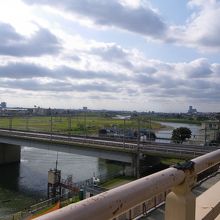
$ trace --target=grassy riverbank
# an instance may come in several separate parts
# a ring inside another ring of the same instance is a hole
[[[123,185],[132,181],[136,179],[134,177],[130,177],[122,176],[120,177],[114,178],[110,180],[105,182],[106,183],[101,184],[101,187],[105,188],[109,190],[110,189],[112,189],[119,186]]]
[[[169,118],[162,118],[156,117],[151,119],[155,121],[155,122],[158,121],[165,122],[180,123],[192,124],[201,125],[201,121],[197,120],[189,119],[185,119]]]
[[[26,130],[32,131],[47,132],[53,131],[59,133],[77,135],[84,135],[85,133],[88,135],[98,135],[98,130],[102,128],[115,126],[119,128],[123,129],[124,125],[124,120],[117,119],[109,117],[83,116],[75,116],[69,117],[57,116],[53,116],[51,122],[51,117],[45,117],[14,117],[10,118],[6,117],[0,117],[0,128]],[[148,129],[146,128],[158,129],[162,128],[159,122],[152,122],[146,119],[147,120],[141,120],[140,127]],[[138,128],[138,124],[137,119],[130,119],[125,121],[125,128],[129,128],[136,129]]]
[[[16,192],[3,188],[0,187],[0,216],[5,216],[19,211],[24,209],[28,207],[32,204],[36,204],[36,200],[28,196],[26,196],[17,192]]]

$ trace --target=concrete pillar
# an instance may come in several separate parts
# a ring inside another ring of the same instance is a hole
[[[173,188],[171,192],[167,195],[165,206],[165,220],[195,220],[196,201],[196,197],[191,191],[192,187],[195,182],[196,176],[189,171],[185,171],[186,175],[186,177],[183,183]]]
[[[0,165],[3,164],[15,163],[19,163],[20,162],[20,158],[21,150],[20,146],[16,145],[7,144],[3,143],[0,143]]]
[[[126,177],[127,176],[132,176],[138,178],[136,179],[140,178],[140,153],[135,154],[133,155],[133,159],[132,164],[128,165],[130,166],[125,166],[125,169],[124,169]]]

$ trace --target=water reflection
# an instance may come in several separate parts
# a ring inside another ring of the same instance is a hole
[[[25,207],[19,206],[19,209],[16,209],[17,205],[13,203],[13,209],[11,203],[15,197],[23,196],[21,200],[26,206],[30,203],[34,203],[37,198],[37,200],[46,198],[47,192],[47,176],[48,170],[55,167],[57,155],[57,152],[48,150],[34,148],[28,147],[22,147],[21,152],[21,163],[17,164],[0,166],[0,204],[0,216],[6,213],[17,211]],[[122,169],[122,165],[109,163],[105,160],[92,157],[77,155],[68,153],[58,152],[58,169],[61,169],[62,178],[66,178],[68,175],[72,175],[75,182],[81,181],[90,178],[94,175],[101,175],[116,172]],[[2,201],[5,201],[6,196],[9,202],[3,204]],[[8,208],[9,210],[4,210]]]
[[[16,164],[12,164],[2,165],[0,167],[0,187],[10,190],[14,190],[17,191],[19,190],[19,186],[20,168],[20,164],[18,163],[14,163]]]

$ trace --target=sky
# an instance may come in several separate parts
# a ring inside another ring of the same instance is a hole
[[[212,0],[111,0],[9,0],[0,2],[0,101],[6,101],[9,107],[31,107],[79,109],[86,106],[90,109],[128,110],[166,112],[186,112],[191,105],[201,112],[216,112],[220,110],[220,0]]]

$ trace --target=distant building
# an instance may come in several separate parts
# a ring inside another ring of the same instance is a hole
[[[197,109],[196,109],[191,106],[189,106],[188,113],[189,114],[196,114],[197,113]]]
[[[220,122],[216,120],[210,120],[202,122],[202,126],[201,133],[204,138],[204,141],[205,145],[208,144],[215,143],[216,141],[219,142],[220,138]]]
[[[46,115],[50,115],[49,114],[50,109],[48,109],[37,107],[38,108],[33,108],[33,114],[36,115],[42,116]]]
[[[1,102],[0,107],[1,108],[7,108],[7,103],[5,102]]]

